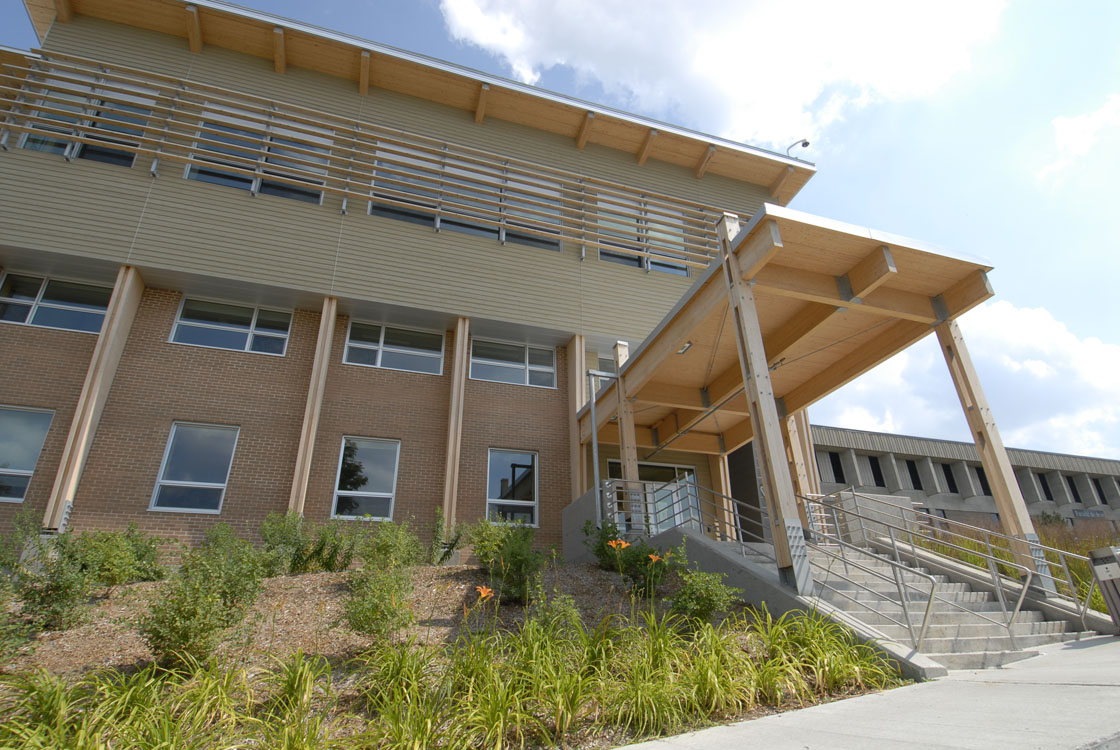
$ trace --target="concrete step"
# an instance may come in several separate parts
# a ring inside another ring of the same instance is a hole
[[[894,581],[868,576],[862,579],[847,580],[833,576],[827,577],[822,575],[814,577],[814,581],[822,585],[827,584],[829,588],[846,591],[855,590],[871,590],[883,593],[891,593],[897,596],[898,587]],[[937,595],[949,593],[972,593],[972,589],[967,583],[937,582]],[[903,584],[906,589],[916,593],[920,593],[924,597],[930,589],[929,581],[919,578],[903,578]]]
[[[859,601],[868,601],[883,600],[884,602],[897,601],[898,597],[897,591],[894,587],[868,590],[840,582],[830,581],[827,588],[823,588],[821,584],[816,584],[821,597],[828,601],[848,601],[853,598]],[[960,591],[942,591],[938,589],[934,607],[951,607],[944,602],[955,602],[970,608],[974,605],[994,605],[994,609],[999,609],[999,603],[990,592]],[[904,591],[907,601],[925,603],[929,593],[911,589]]]
[[[1007,631],[1004,626],[975,620],[971,622],[955,624],[930,624],[927,629],[927,638],[955,638],[1000,637],[1005,636]],[[1058,636],[1067,634],[1069,624],[1063,621],[1048,621],[1022,622],[1018,616],[1012,630],[1017,637],[1039,635]],[[909,640],[910,634],[908,629],[901,625],[885,623],[873,626],[894,640]]]
[[[1071,633],[1017,635],[1013,644],[1006,634],[999,636],[970,637],[958,638],[930,638],[928,634],[922,645],[922,653],[961,653],[1013,651],[1017,649],[1029,649],[1044,645],[1075,639],[1077,634]]]
[[[858,609],[854,608],[843,610],[849,615],[877,629],[891,626],[902,627],[895,622],[903,622],[903,616],[898,606],[889,612],[873,612]],[[976,616],[959,610],[947,611],[934,610],[930,617],[930,627],[939,626],[957,627],[990,624]],[[1023,611],[1016,619],[1016,625],[1043,622],[1043,613]],[[916,626],[920,625],[924,612],[912,609],[910,619]],[[999,620],[1000,614],[993,612],[985,612],[984,615]]]
[[[1036,656],[1040,653],[1035,650],[1021,650],[1009,651],[950,653],[925,653],[926,656],[941,664],[950,670],[977,669],[995,668]]]

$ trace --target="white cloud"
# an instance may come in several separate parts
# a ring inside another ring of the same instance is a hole
[[[1097,146],[1104,136],[1112,131],[1120,132],[1120,94],[1111,94],[1097,110],[1084,114],[1070,117],[1060,116],[1053,120],[1055,146],[1057,154],[1055,160],[1042,167],[1035,175],[1040,183],[1054,183],[1062,173]]]
[[[892,0],[796,0],[695,0],[687,5],[676,0],[574,0],[548,4],[529,0],[441,0],[441,9],[453,37],[479,46],[504,59],[518,79],[535,84],[544,69],[567,65],[579,75],[596,81],[622,105],[737,139],[783,147],[798,137],[814,137],[849,111],[872,102],[928,96],[970,65],[971,50],[994,33],[1005,3],[1001,0],[955,0],[922,4]]]
[[[1091,338],[1078,338],[1044,308],[1023,308],[1001,301],[983,305],[961,318],[962,330],[1006,445],[1057,452],[1120,458],[1120,346]],[[968,429],[935,339],[931,336],[814,406],[810,413],[814,423],[968,441]]]

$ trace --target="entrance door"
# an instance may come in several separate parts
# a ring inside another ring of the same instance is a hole
[[[639,481],[651,483],[642,495],[641,502],[645,507],[621,507],[617,517],[617,522],[621,531],[649,528],[650,536],[678,526],[700,529],[701,520],[699,499],[695,490],[695,467],[666,464],[638,463]],[[621,462],[611,459],[608,463],[608,476],[613,479],[621,479]],[[632,498],[630,504],[634,505]]]

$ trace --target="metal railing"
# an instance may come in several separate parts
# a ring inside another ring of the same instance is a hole
[[[909,547],[911,559],[917,560],[917,549],[951,558],[955,562],[990,574],[994,566],[1003,587],[1013,590],[1021,586],[1025,589],[1033,582],[1044,586],[1048,599],[1060,599],[1075,608],[1083,625],[1097,586],[1087,557],[1029,540],[1018,538],[986,528],[948,519],[851,490],[843,490],[816,497],[815,501],[831,507],[849,500],[858,514],[876,516],[875,524],[881,524],[889,518],[891,527],[900,534],[903,545]],[[1007,575],[1029,567],[1016,560],[1028,556],[1034,568],[1029,577]],[[1071,570],[1080,566],[1086,573],[1086,581],[1080,584]]]
[[[494,232],[502,241],[524,238],[558,245],[561,240],[640,260],[650,267],[678,270],[706,267],[719,247],[714,225],[724,210],[709,205],[331,113],[195,81],[55,52],[42,52],[18,65],[0,65],[0,146],[6,149],[22,145],[82,159],[85,151],[150,157],[153,176],[163,162],[176,164],[202,179],[297,195],[313,201],[326,194],[354,200],[383,215],[428,218],[438,230],[442,224]]]

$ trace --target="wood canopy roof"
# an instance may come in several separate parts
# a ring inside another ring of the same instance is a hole
[[[214,0],[24,0],[39,38],[43,39],[53,21],[68,22],[78,14],[184,38],[195,53],[211,45],[271,60],[278,74],[294,66],[354,81],[363,94],[373,86],[471,111],[477,124],[492,117],[572,138],[577,149],[592,143],[633,154],[639,165],[652,158],[691,169],[698,180],[709,173],[767,187],[774,202],[785,206],[815,173],[815,167],[807,162],[574,99],[409,52]]]
[[[986,274],[992,267],[982,262],[954,256],[919,242],[767,204],[730,241],[744,278],[753,288],[774,395],[781,410],[793,415],[931,333],[934,325],[958,316],[993,295]],[[753,439],[724,271],[717,259],[626,362],[620,373],[633,405],[639,459],[646,460],[663,449],[726,455]],[[618,444],[616,384],[601,389],[595,403],[600,442]],[[581,442],[588,442],[592,430],[587,406],[579,414]]]

